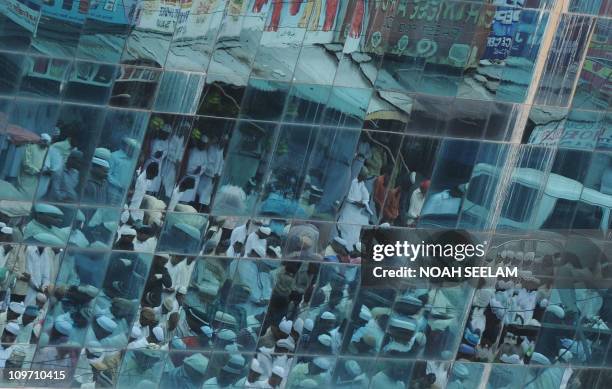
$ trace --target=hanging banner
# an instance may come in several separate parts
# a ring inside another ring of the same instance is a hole
[[[6,15],[10,20],[29,31],[35,36],[40,18],[40,6],[31,1],[23,0],[3,0],[0,5],[0,9],[4,15]]]

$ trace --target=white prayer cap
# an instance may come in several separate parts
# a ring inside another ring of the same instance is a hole
[[[131,331],[131,338],[139,339],[142,335],[142,332],[138,325],[133,325]]]
[[[232,342],[236,340],[236,334],[234,331],[227,329],[223,329],[218,332],[218,338],[225,341],[229,341]]]
[[[409,320],[403,320],[399,318],[395,317],[397,318],[393,318],[389,321],[389,325],[392,327],[404,329],[412,331],[416,331],[416,325],[413,321]]]
[[[304,322],[304,329],[309,330],[307,331],[312,331],[314,327],[314,323],[312,319],[306,319]]]
[[[19,315],[23,314],[25,310],[25,306],[23,302],[11,302],[9,305],[9,309],[15,313],[19,314]]]
[[[328,370],[331,366],[331,364],[328,358],[320,357],[318,357],[313,359],[313,363],[320,368],[324,370]]]
[[[67,336],[69,335],[73,328],[71,320],[67,317],[62,317],[63,315],[59,317],[58,317],[55,322],[54,324],[54,328],[60,333]]]
[[[42,133],[40,136],[41,140],[46,141],[44,142],[49,142],[51,141],[51,137],[50,135],[46,133]]]
[[[254,246],[253,249],[260,258],[265,258],[266,256],[266,254],[265,249],[263,245],[258,244]]]
[[[123,236],[136,236],[137,234],[136,230],[134,228],[128,227],[129,228],[122,229],[119,233]]]
[[[312,389],[317,388],[320,386],[319,385],[315,380],[308,378],[309,379],[302,380],[299,385],[301,385],[298,387],[305,389]]]
[[[64,214],[61,210],[61,209],[55,206],[50,204],[40,203],[36,203],[34,206],[34,211],[38,213],[42,213],[49,214],[57,216],[64,216]]]
[[[112,158],[112,154],[110,150],[106,148],[102,147],[101,147],[94,149],[94,157],[99,158],[103,160],[108,161]]]
[[[381,224],[380,223],[380,228],[389,228],[391,227],[390,223],[386,222]]]
[[[2,222],[0,222],[0,228],[6,227],[6,223]]]
[[[363,320],[368,321],[372,319],[372,316],[370,311],[368,307],[364,305],[362,305],[360,309],[359,317]]]
[[[565,316],[565,312],[563,308],[559,305],[557,305],[549,304],[546,308],[546,312],[549,312],[559,319],[563,319]]]
[[[280,365],[275,365],[272,369],[272,374],[276,375],[280,377],[284,377],[285,372],[284,371],[283,367],[279,366]]]
[[[302,334],[304,326],[304,320],[300,318],[297,318],[294,323],[293,325],[293,329],[300,335]]]
[[[463,378],[467,378],[469,375],[469,369],[463,364],[455,363],[453,367],[453,373],[456,377]]]
[[[332,340],[330,335],[326,334],[320,334],[317,339],[320,344],[327,347],[331,347]]]
[[[0,232],[4,234],[11,235],[13,232],[13,228],[9,227],[2,227],[0,230]]]
[[[537,352],[533,352],[530,361],[530,363],[544,365],[550,365],[551,363],[549,359],[547,357],[542,354]]]
[[[321,319],[326,320],[335,320],[336,318],[336,316],[332,313],[328,311],[326,311],[321,315]]]
[[[174,225],[174,227],[183,232],[192,238],[198,240],[200,239],[200,232],[198,229],[191,225],[186,223],[178,223]]]
[[[116,329],[117,325],[112,319],[107,316],[101,315],[96,320],[96,322],[100,327],[109,332],[113,332]]]
[[[279,329],[284,333],[288,335],[291,333],[291,330],[293,326],[293,322],[291,320],[287,320],[283,319],[279,325]]]
[[[204,335],[208,337],[208,338],[212,338],[213,334],[213,331],[211,327],[207,325],[203,325],[205,326],[201,326],[200,329]]]
[[[10,321],[12,322],[7,323],[4,330],[14,335],[18,335],[20,331],[20,327],[18,323],[14,322]]]
[[[259,374],[264,374],[264,372],[260,364],[257,359],[253,359],[250,366],[250,370],[251,370]]]
[[[271,228],[266,226],[261,226],[259,229],[259,231],[263,234],[267,236],[271,234]]]
[[[178,288],[177,291],[178,294],[186,295],[187,291],[186,287],[184,286],[182,286]]]
[[[64,246],[66,243],[61,239],[55,235],[48,233],[38,233],[33,236],[34,240],[41,243],[45,245],[56,246]]]
[[[346,371],[350,373],[353,379],[362,373],[362,371],[358,363],[354,360],[347,360],[345,363],[345,367]]]
[[[159,326],[157,326],[153,328],[152,332],[158,342],[162,342],[164,339],[164,333],[163,329]]]
[[[92,158],[92,165],[96,165],[107,169],[110,169],[110,165],[108,161],[104,159],[96,157]]]
[[[279,339],[276,343],[278,347],[286,349],[290,351],[294,351],[295,347],[295,342],[292,337],[288,337],[283,339]]]

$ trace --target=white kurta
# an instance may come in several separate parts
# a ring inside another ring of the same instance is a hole
[[[144,196],[149,188],[154,184],[154,180],[148,180],[146,176],[146,170],[143,170],[136,180],[134,191],[129,206],[132,218],[133,219],[142,221],[144,217],[144,211],[140,209]]]
[[[425,200],[425,196],[419,188],[418,188],[413,191],[411,196],[409,208],[408,210],[407,221],[409,224],[415,222],[419,218]]]
[[[266,252],[267,248],[267,241],[264,239],[259,238],[259,237],[256,232],[252,232],[248,237],[245,244],[245,256],[249,256],[252,250],[253,250],[257,247],[261,247],[263,248],[263,252]]]
[[[189,150],[189,155],[186,168],[186,176],[195,178],[194,188],[188,190],[184,192],[180,198],[180,201],[185,202],[191,202],[195,200],[196,191],[198,187],[199,183],[200,177],[202,173],[207,156],[206,150],[201,150],[197,148],[193,148]]]
[[[358,179],[354,179],[351,184],[346,200],[343,205],[338,220],[338,229],[343,239],[352,247],[360,240],[361,225],[367,225],[369,220],[368,210],[369,194],[364,182],[359,182]],[[358,205],[365,205],[365,208]]]
[[[50,284],[51,269],[53,252],[50,248],[44,248],[41,254],[36,246],[28,246],[26,250],[26,271],[31,276],[25,301],[25,305],[34,305],[38,291],[31,286],[35,285],[38,289],[42,289]]]
[[[168,153],[169,145],[169,140],[154,139],[151,144],[151,152],[149,160],[145,164],[143,171],[147,169],[145,168],[152,162],[156,162],[160,165],[158,167],[159,174],[151,181],[153,181],[148,189],[149,191],[154,192],[158,192],[160,187],[161,182],[161,178],[162,166],[165,159]],[[159,157],[155,157],[156,152],[161,152],[161,155]]]

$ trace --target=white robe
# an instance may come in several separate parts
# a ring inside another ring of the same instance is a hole
[[[362,225],[367,225],[369,220],[369,213],[371,213],[368,205],[370,196],[364,182],[360,182],[355,178],[351,184],[346,200],[343,205],[338,220],[338,229],[343,239],[348,243],[349,247],[353,247],[359,241]],[[358,206],[360,204],[365,205],[365,208]]]
[[[135,184],[135,186],[131,201],[130,200],[129,208],[131,213],[132,219],[142,221],[144,217],[144,211],[140,209],[144,196],[149,188],[154,184],[154,180],[148,180],[146,176],[146,170],[143,170],[137,178]]]
[[[50,248],[44,248],[40,255],[37,246],[28,246],[26,249],[26,272],[31,275],[28,290],[25,301],[25,305],[34,305],[38,291],[31,286],[34,285],[38,288],[41,289],[49,285],[51,272],[53,252]]]
[[[420,216],[423,205],[425,201],[425,196],[419,188],[418,188],[413,191],[411,196],[409,208],[408,210],[407,221],[408,224],[414,223]]]

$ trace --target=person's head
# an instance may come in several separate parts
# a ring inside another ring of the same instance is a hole
[[[364,181],[367,177],[367,170],[364,168],[362,168],[358,174],[357,178],[359,182],[360,182]]]
[[[17,323],[13,322],[8,322],[5,326],[4,330],[0,339],[1,343],[4,344],[13,344],[15,341],[20,331],[20,327]]]
[[[429,189],[430,185],[430,180],[424,180],[420,183],[419,188],[420,190],[423,195],[426,194]]]
[[[247,377],[247,381],[250,383],[254,383],[258,381],[264,372],[258,360],[257,359],[253,359],[251,363],[249,371]]]
[[[38,143],[41,148],[45,148],[48,147],[51,141],[52,140],[50,135],[46,133],[42,133],[40,136],[40,139]]]
[[[22,325],[25,326],[29,324],[34,321],[37,317],[39,312],[39,308],[34,305],[30,305],[26,307],[22,316]]]
[[[169,256],[166,254],[159,254],[154,256],[153,261],[152,267],[158,270],[162,269],[166,265],[169,260]]]
[[[168,332],[172,331],[177,328],[179,322],[180,316],[179,312],[172,312],[169,316],[166,323],[167,329]]]
[[[276,388],[280,386],[283,380],[284,374],[284,369],[280,366],[274,366],[272,370],[272,373],[269,378],[268,383],[272,388]]]
[[[25,305],[21,302],[12,302],[9,304],[9,308],[7,311],[6,316],[6,320],[9,321],[14,321],[18,319],[25,311]]]
[[[71,169],[80,169],[83,157],[83,153],[77,150],[73,150],[69,155],[66,161],[66,168]]]
[[[33,209],[34,215],[35,220],[44,225],[49,226],[58,226],[62,223],[64,216],[63,211],[57,207],[49,204],[36,204]]]
[[[152,237],[153,235],[153,228],[149,226],[145,225],[143,225],[137,229],[137,233],[136,238],[137,236],[138,241],[143,242]]]
[[[198,384],[203,381],[208,365],[208,359],[201,354],[200,353],[196,353],[184,359],[182,368],[187,376]]]
[[[92,163],[90,173],[95,179],[99,180],[103,180],[107,178],[110,167],[109,162],[101,158],[95,157],[92,159]]]
[[[269,227],[263,226],[262,225],[256,232],[257,236],[261,239],[265,239],[269,237],[270,236],[272,231],[271,230]]]
[[[139,371],[143,371],[149,368],[153,363],[156,360],[160,357],[156,351],[152,349],[145,348],[143,349],[133,350],[134,359],[136,363],[136,369]]]
[[[143,327],[149,326],[153,326],[157,324],[157,321],[155,316],[155,312],[152,308],[148,307],[144,307],[146,308],[142,308],[140,313],[139,322]]]
[[[206,312],[202,309],[198,307],[190,307],[186,310],[186,314],[185,316],[187,325],[194,331],[199,331],[201,327],[208,324]]]
[[[13,233],[14,231],[12,227],[4,226],[0,229],[0,242],[12,242],[13,240]],[[6,251],[6,246],[5,249]]]
[[[329,359],[322,357],[316,357],[311,360],[308,365],[308,371],[310,375],[316,375],[324,372],[328,370],[329,370],[331,364],[329,360]]]
[[[336,316],[332,313],[328,311],[322,313],[317,324],[319,328],[321,333],[326,332],[328,332],[334,328],[335,328],[336,324]]]
[[[97,340],[101,340],[111,335],[117,326],[116,322],[111,318],[107,316],[101,315],[96,318],[96,319],[92,321],[92,329]]]
[[[133,243],[134,240],[137,234],[136,230],[130,228],[121,233],[121,235],[116,243],[121,244],[128,244]]]
[[[158,176],[159,170],[159,165],[157,162],[153,162],[149,164],[148,165],[146,169],[146,178],[149,180],[153,179]]]

